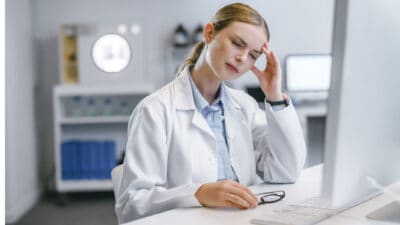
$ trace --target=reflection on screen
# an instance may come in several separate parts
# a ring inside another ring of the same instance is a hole
[[[291,92],[300,91],[328,91],[330,83],[331,63],[331,55],[291,55],[286,58],[286,85],[287,91]]]

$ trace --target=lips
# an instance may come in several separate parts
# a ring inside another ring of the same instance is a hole
[[[236,73],[238,73],[239,72],[237,68],[233,65],[229,63],[226,63],[227,67],[232,71]]]

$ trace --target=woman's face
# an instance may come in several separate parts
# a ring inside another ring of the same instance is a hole
[[[210,23],[205,26],[204,35],[208,48],[206,52],[206,62],[214,73],[220,80],[227,81],[232,80],[237,78],[252,68],[258,58],[262,55],[261,47],[268,41],[263,27],[240,22],[234,22],[229,25],[217,33],[213,32],[213,25]]]

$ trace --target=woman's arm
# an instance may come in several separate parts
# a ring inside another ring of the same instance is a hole
[[[266,56],[267,64],[264,70],[258,70],[254,65],[252,70],[259,80],[261,89],[262,89],[268,101],[280,101],[285,98],[289,101],[289,105],[279,110],[274,111],[268,103],[265,103],[266,107],[266,115],[257,108],[252,124],[254,145],[256,150],[257,170],[263,173],[263,177],[264,181],[269,182],[288,183],[295,182],[301,171],[304,165],[306,154],[306,147],[303,135],[297,115],[289,98],[283,94],[281,90],[282,76],[281,68],[278,56],[274,52],[269,49],[268,41],[261,49]]]
[[[167,177],[168,149],[166,137],[166,112],[158,101],[146,99],[137,106],[132,115],[128,127],[128,137],[126,149],[126,154],[123,166],[123,172],[121,182],[116,201],[115,207],[119,222],[123,223],[170,209],[181,207],[185,207],[200,206],[194,195],[201,184],[191,184],[170,188],[168,188]]]
[[[267,112],[257,109],[252,122],[253,143],[256,153],[257,172],[261,172],[262,177],[265,182],[280,183],[292,183],[296,181],[302,170],[306,159],[306,145],[298,118],[290,100],[289,101],[289,106],[275,112],[268,103],[265,103]]]

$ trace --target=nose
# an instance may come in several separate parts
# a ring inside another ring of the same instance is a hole
[[[236,61],[241,62],[242,62],[242,57],[239,55],[238,54],[235,58]]]
[[[243,52],[240,52],[240,55],[239,53],[236,57],[235,55],[235,60],[238,62],[243,63],[247,61],[247,54],[244,50]]]

